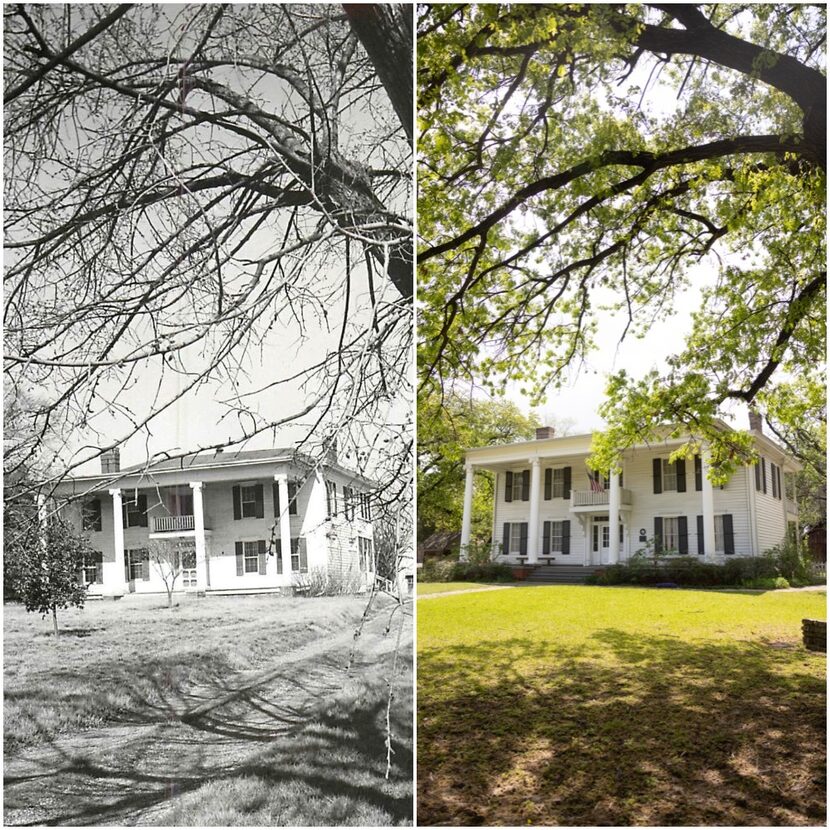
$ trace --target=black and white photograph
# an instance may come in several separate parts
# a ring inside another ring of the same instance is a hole
[[[413,824],[414,365],[413,342],[413,6],[393,4],[4,4],[4,825],[397,826]]]

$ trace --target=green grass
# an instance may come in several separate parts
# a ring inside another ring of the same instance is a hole
[[[368,627],[358,642],[352,673],[345,672],[353,631],[365,606],[365,599],[346,597],[312,599],[255,596],[183,600],[171,613],[162,597],[129,597],[119,602],[97,602],[61,615],[62,635],[55,641],[49,621],[26,613],[19,605],[4,606],[5,681],[5,823],[242,825],[315,824],[406,825],[411,819],[412,769],[411,637],[406,637],[394,684],[392,775],[385,781],[387,679],[392,673],[391,636],[382,635],[388,609]],[[269,677],[206,714],[182,721],[181,714],[250,683],[258,672]],[[345,639],[346,645],[280,668],[280,659],[297,649]]]
[[[800,622],[803,617],[826,618],[824,593],[741,593],[562,586],[464,594],[418,604],[419,824],[551,825],[814,824],[824,820],[825,708],[825,658],[800,647]]]
[[[492,586],[502,586],[509,583],[490,583],[468,582],[428,582],[426,583],[417,583],[417,594],[422,595],[464,590],[480,589]]]

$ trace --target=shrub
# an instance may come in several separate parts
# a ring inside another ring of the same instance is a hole
[[[792,585],[807,585],[813,581],[810,564],[801,547],[795,540],[790,539],[766,551],[763,558],[768,559],[775,564],[776,574],[783,577]]]
[[[432,558],[425,562],[418,575],[419,581],[424,582],[447,582],[452,580],[452,571],[457,562],[456,558],[444,558],[440,559]]]
[[[730,557],[724,564],[706,563],[690,556],[662,557],[659,561],[644,557],[633,557],[629,562],[606,566],[588,578],[589,584],[606,585],[634,584],[647,585],[669,582],[688,587],[709,587],[722,586],[745,587],[789,587],[789,582],[780,571],[774,556],[754,557]]]
[[[295,587],[303,588],[303,595],[310,597],[346,595],[358,593],[364,585],[364,576],[359,570],[353,569],[346,572],[330,571],[325,568],[311,568],[308,573],[296,576],[294,582]]]
[[[469,562],[454,562],[450,577],[447,581],[498,582],[508,582],[513,581],[513,572],[508,564],[492,562],[481,563]]]

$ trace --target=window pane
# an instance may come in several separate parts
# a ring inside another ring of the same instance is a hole
[[[564,469],[553,469],[553,490],[552,494],[554,498],[561,498],[564,494]]]
[[[521,527],[519,523],[511,523],[510,550],[511,553],[517,553],[520,551],[521,543]]]
[[[675,463],[670,463],[667,459],[663,459],[662,462],[663,484],[663,490],[677,490],[677,472]]]
[[[723,530],[723,516],[719,515],[714,516],[715,538],[715,546],[716,552],[722,552],[725,550]]]

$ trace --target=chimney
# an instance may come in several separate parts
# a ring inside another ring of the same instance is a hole
[[[331,439],[325,451],[325,462],[328,464],[338,464],[338,453],[337,438],[335,434]]]
[[[750,429],[758,432],[759,433],[763,433],[763,420],[760,414],[755,409],[749,409],[749,423]]]
[[[101,461],[101,470],[102,474],[115,473],[120,472],[120,451],[117,447],[103,452],[100,457]]]
[[[548,426],[541,427],[536,427],[536,440],[543,440],[553,438],[555,437],[555,431],[554,427]]]

